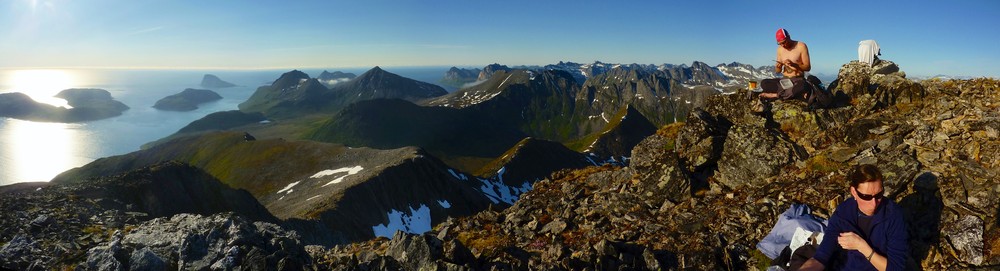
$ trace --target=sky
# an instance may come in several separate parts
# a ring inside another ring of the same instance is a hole
[[[808,44],[815,73],[835,74],[842,65],[856,58],[858,41],[874,38],[882,49],[882,58],[895,62],[910,75],[1000,76],[1000,1],[634,1],[546,0],[464,1],[373,0],[357,1],[103,0],[0,0],[0,68],[290,69],[295,68],[429,66],[481,67],[495,62],[507,65],[542,65],[566,61],[589,63],[689,64],[696,60],[712,65],[734,62],[765,66],[775,57],[775,30],[787,28],[792,38]]]

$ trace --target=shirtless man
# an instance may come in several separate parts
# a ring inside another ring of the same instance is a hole
[[[771,99],[780,98],[784,99],[799,98],[803,98],[801,94],[805,86],[804,73],[811,70],[810,58],[808,48],[804,42],[792,40],[786,30],[779,28],[776,33],[776,40],[778,45],[775,72],[779,72],[783,74],[785,78],[791,78],[794,85],[793,89],[783,90],[780,86],[779,79],[768,79],[762,80],[761,85],[765,92],[760,94],[760,98],[765,99]]]

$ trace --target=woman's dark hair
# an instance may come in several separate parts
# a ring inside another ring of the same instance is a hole
[[[865,164],[863,165],[858,165],[853,168],[852,172],[848,175],[848,179],[850,182],[851,187],[857,188],[860,183],[870,182],[878,180],[883,181],[883,176],[878,168],[873,165],[869,164]]]

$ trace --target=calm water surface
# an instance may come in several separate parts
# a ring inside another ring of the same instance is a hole
[[[238,104],[246,100],[259,86],[268,84],[279,77],[286,70],[256,71],[187,71],[165,70],[0,70],[0,93],[19,92],[27,94],[37,101],[65,107],[66,101],[51,97],[62,90],[70,88],[101,88],[109,91],[115,99],[131,107],[120,116],[102,120],[78,123],[54,123],[34,122],[0,117],[0,186],[21,182],[48,181],[63,171],[84,165],[98,158],[123,154],[138,150],[141,145],[169,135],[191,122],[213,112],[237,109]],[[214,74],[226,81],[239,85],[231,88],[211,89],[223,96],[222,100],[200,105],[198,110],[187,112],[160,111],[151,107],[156,101],[166,96],[178,93],[187,88],[198,88],[202,77],[206,73]],[[385,68],[385,70],[410,78],[435,84],[441,78],[448,67]],[[368,68],[326,69],[350,72],[360,75]],[[312,76],[318,76],[322,70],[302,70]]]

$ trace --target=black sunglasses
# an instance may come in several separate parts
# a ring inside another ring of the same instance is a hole
[[[865,201],[870,201],[874,199],[882,199],[883,197],[884,189],[879,192],[871,195],[862,193],[856,190],[855,191],[859,198]]]

